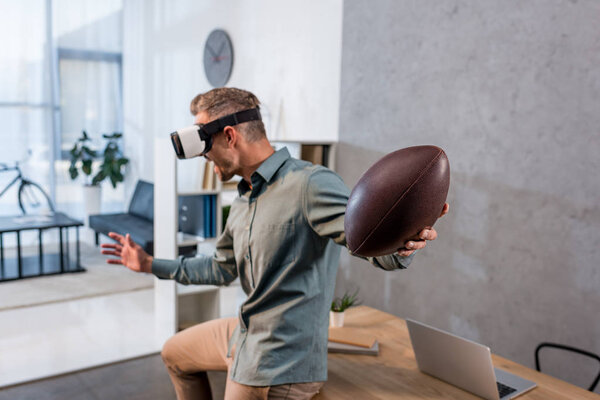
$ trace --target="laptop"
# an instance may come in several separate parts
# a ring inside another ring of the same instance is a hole
[[[422,323],[410,319],[406,319],[412,344],[419,370],[476,395],[489,400],[499,400],[512,399],[536,387],[535,383],[499,369],[493,367],[490,348]]]

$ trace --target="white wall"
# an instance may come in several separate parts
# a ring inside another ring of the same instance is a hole
[[[312,1],[283,1],[269,0],[253,1],[233,0],[200,2],[191,0],[124,0],[124,31],[123,67],[126,152],[132,159],[129,187],[139,178],[152,180],[154,164],[152,146],[152,139],[191,124],[193,120],[189,112],[189,102],[197,94],[211,89],[203,71],[203,49],[206,38],[212,29],[221,28],[228,32],[232,40],[234,51],[234,67],[228,86],[243,88],[254,92],[262,102],[269,138],[274,139],[315,140],[337,140],[338,124],[342,21],[342,0]],[[181,162],[178,170],[189,171],[180,181],[196,182],[197,160]]]

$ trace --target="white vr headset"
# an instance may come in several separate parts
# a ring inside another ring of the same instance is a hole
[[[176,154],[179,159],[186,159],[198,156],[203,156],[211,150],[213,142],[213,135],[221,131],[227,126],[233,126],[245,122],[261,120],[261,115],[258,107],[227,115],[212,121],[206,124],[198,124],[178,130],[170,135]]]

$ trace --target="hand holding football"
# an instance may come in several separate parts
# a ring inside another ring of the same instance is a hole
[[[347,243],[350,250],[355,254],[363,256],[380,256],[394,253],[403,248],[406,241],[415,238],[425,227],[432,227],[442,212],[448,191],[450,179],[449,162],[443,150],[435,146],[415,146],[393,152],[383,157],[365,172],[352,191],[347,205],[344,223]]]

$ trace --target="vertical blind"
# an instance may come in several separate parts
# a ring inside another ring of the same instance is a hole
[[[24,175],[43,186],[56,201],[59,209],[71,210],[73,184],[66,174],[68,161],[63,159],[66,152],[85,128],[98,147],[102,147],[101,134],[122,130],[121,71],[120,54],[122,46],[122,0],[109,0],[100,2],[89,0],[72,1],[68,0],[0,0],[0,122],[0,163],[11,164],[19,162]],[[0,198],[0,215],[18,214],[16,185]],[[0,191],[14,178],[15,173],[0,173]]]

